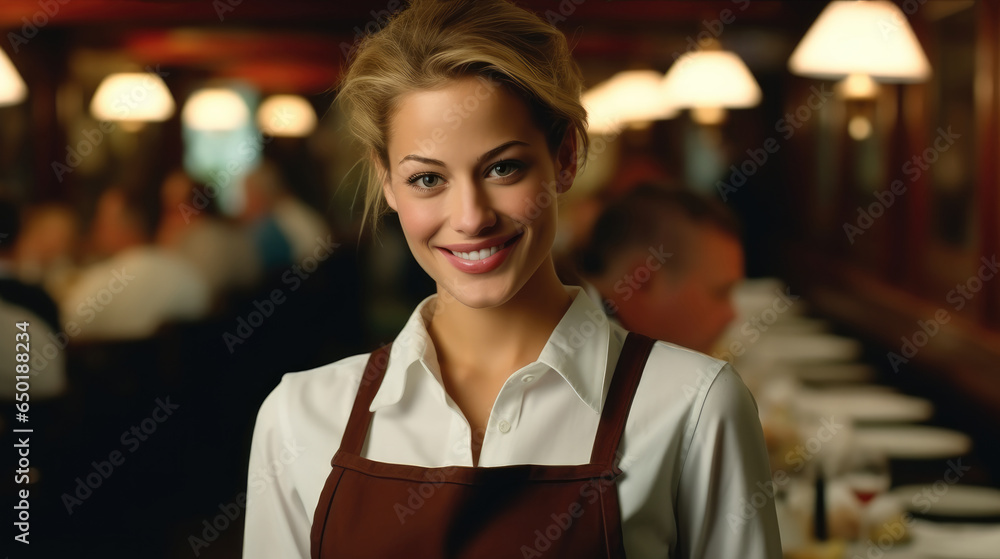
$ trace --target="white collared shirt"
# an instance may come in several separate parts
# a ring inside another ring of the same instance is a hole
[[[664,342],[655,343],[629,414],[621,448],[619,491],[626,555],[631,559],[675,557],[773,559],[781,557],[767,457],[754,400],[734,370],[725,362]],[[368,354],[354,356],[307,372],[287,374],[261,406],[253,436],[248,484],[244,558],[309,557],[310,529],[319,497],[331,468],[330,461],[339,446],[367,360]],[[608,321],[602,310],[579,288],[570,288],[574,301],[552,333],[537,361],[513,373],[501,388],[490,415],[478,465],[488,467],[518,464],[584,464],[589,460],[606,392],[627,332]],[[431,467],[472,466],[471,427],[443,387],[435,351],[425,327],[436,300],[433,295],[418,306],[393,344],[384,380],[371,405],[374,415],[363,455],[375,461]]]

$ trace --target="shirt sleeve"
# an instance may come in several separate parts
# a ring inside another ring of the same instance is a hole
[[[728,363],[722,369],[708,388],[700,412],[696,410],[696,423],[682,467],[678,488],[678,556],[682,558],[737,557],[748,559],[781,559],[782,554],[774,504],[769,464],[755,402],[749,391]]]
[[[249,464],[243,555],[245,559],[272,559],[278,557],[309,557],[310,547],[310,521],[300,495],[291,478],[292,468],[287,466],[298,451],[297,443],[288,433],[286,405],[285,383],[281,383],[266,399],[259,410],[253,435]]]

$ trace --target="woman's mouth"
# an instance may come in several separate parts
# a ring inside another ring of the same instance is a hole
[[[442,247],[438,247],[447,260],[460,271],[476,274],[484,273],[494,270],[502,264],[510,253],[512,248],[522,237],[524,233],[519,233],[505,241],[478,249],[458,250],[466,248],[465,246],[457,246],[453,249]]]
[[[452,250],[449,250],[453,255],[467,261],[475,261],[484,260],[489,257],[494,255],[501,250],[513,244],[521,235],[518,235],[501,244],[478,250],[475,250],[467,252],[460,252]]]

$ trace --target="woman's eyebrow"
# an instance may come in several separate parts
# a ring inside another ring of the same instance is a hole
[[[404,156],[397,164],[401,164],[406,161],[411,160],[426,164],[434,165],[442,167],[445,167],[445,165],[442,161],[413,154]]]
[[[502,152],[510,147],[515,145],[530,146],[528,143],[518,140],[511,140],[500,145],[488,151],[477,158],[476,163],[478,165]],[[406,161],[410,160],[425,164],[434,165],[442,167],[447,167],[441,160],[429,158],[414,154],[410,154],[403,157],[398,164],[402,164]]]
[[[510,147],[515,145],[530,146],[528,143],[518,140],[511,140],[500,145],[488,151],[477,158],[476,164],[479,165],[484,161],[492,158]]]

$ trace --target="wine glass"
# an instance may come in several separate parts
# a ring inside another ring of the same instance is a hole
[[[842,478],[864,508],[873,498],[889,489],[891,480],[888,461],[885,455],[875,449],[864,447],[856,447],[849,452],[845,465],[845,469]]]

